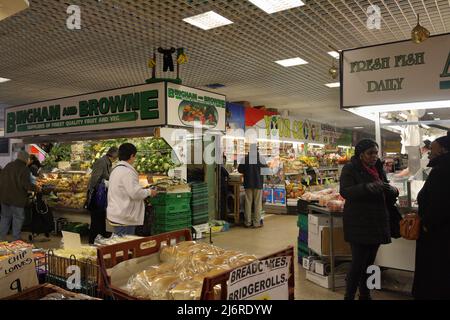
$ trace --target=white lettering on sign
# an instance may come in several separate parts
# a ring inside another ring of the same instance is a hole
[[[81,28],[81,8],[77,5],[69,5],[67,9],[67,14],[69,14],[69,16],[66,21],[66,25],[69,30],[80,30]]]
[[[236,269],[231,272],[228,287],[228,300],[252,300],[259,299],[272,300],[270,299],[281,300],[288,299],[288,285],[290,257],[277,257],[261,261],[257,261],[251,264]]]
[[[381,288],[381,271],[380,267],[375,265],[372,265],[367,268],[367,274],[371,274],[368,278],[366,283],[367,287],[367,288],[371,290],[376,289],[380,290]]]
[[[81,288],[81,271],[80,267],[75,265],[70,265],[72,266],[68,266],[66,272],[67,274],[71,274],[72,275],[67,278],[66,285],[69,290],[75,290],[73,289],[80,290]]]

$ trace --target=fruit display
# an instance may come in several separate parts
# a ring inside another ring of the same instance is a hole
[[[53,169],[58,167],[58,162],[63,161],[70,161],[71,159],[71,146],[68,144],[64,144],[60,143],[62,144],[56,144],[52,147],[50,152],[42,163],[43,170],[50,171]]]
[[[66,192],[58,192],[57,195],[57,200],[55,202],[56,206],[75,209],[82,209],[87,199],[87,193],[85,192],[80,193]]]
[[[319,168],[320,165],[319,164],[317,157],[300,156],[299,160],[304,163],[304,165],[308,167],[309,168]]]
[[[288,199],[296,199],[301,197],[305,192],[305,188],[301,183],[291,182],[286,182],[286,195]]]

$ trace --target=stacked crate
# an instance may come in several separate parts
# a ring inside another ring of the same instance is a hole
[[[191,184],[192,198],[191,204],[192,218],[192,225],[197,225],[207,223],[209,220],[208,204],[209,200],[208,195],[208,188],[207,183],[203,182],[197,182]]]
[[[309,203],[305,201],[300,199],[298,203],[297,209],[298,215],[297,225],[299,229],[298,242],[298,262],[302,264],[302,258],[308,256],[309,256],[308,241],[308,207]]]
[[[162,193],[149,200],[154,208],[154,217],[152,225],[152,233],[153,235],[182,229],[191,228],[192,224],[191,217],[190,203],[191,199],[191,193]]]

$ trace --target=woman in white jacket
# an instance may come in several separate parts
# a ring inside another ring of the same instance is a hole
[[[144,199],[150,196],[153,197],[156,195],[156,191],[151,189],[144,189],[139,183],[139,176],[133,165],[136,158],[137,148],[132,144],[126,143],[119,146],[119,161],[110,174],[108,196],[107,219],[114,228],[115,233],[121,235],[134,235],[136,226],[143,225],[144,221],[145,208]]]

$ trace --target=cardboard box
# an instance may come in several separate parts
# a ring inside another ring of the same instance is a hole
[[[329,255],[330,250],[329,246],[330,236],[330,217],[326,215],[316,214],[312,214],[308,216],[308,244],[310,249],[320,255]],[[344,241],[343,226],[343,219],[340,217],[333,217],[333,225],[334,255],[351,255],[350,245]]]
[[[318,260],[314,261],[314,270],[310,270],[312,271],[323,276],[327,276],[330,272],[330,264],[321,260]]]
[[[310,271],[306,271],[306,279],[322,287],[329,289],[331,288],[331,284],[332,278],[331,276],[324,276]],[[346,274],[336,274],[335,277],[335,286],[336,288],[341,287],[345,287],[346,283],[345,278],[346,278]]]
[[[311,250],[320,255],[326,256],[330,254],[330,228],[321,226],[316,234],[314,231],[309,230],[308,235],[308,245]],[[344,239],[343,227],[337,227],[333,229],[333,238],[334,256],[344,256],[351,255],[351,250],[350,246]]]
[[[321,259],[319,257],[315,256],[306,256],[308,257],[303,257],[302,261],[302,265],[304,269],[312,271],[314,271],[314,266],[315,260]]]

